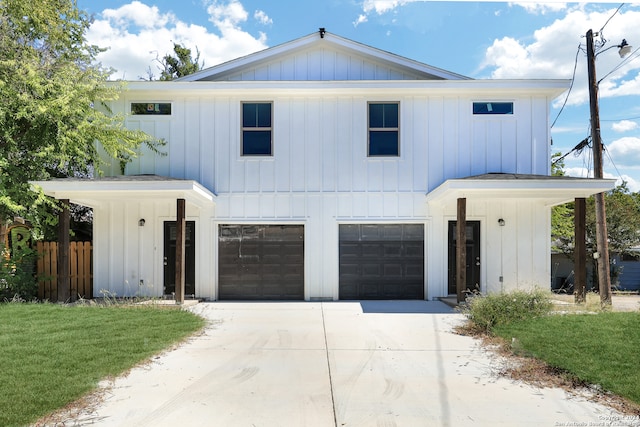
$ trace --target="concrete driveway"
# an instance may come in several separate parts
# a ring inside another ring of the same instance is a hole
[[[502,426],[608,425],[603,423],[618,415],[608,408],[568,395],[560,389],[540,389],[498,377],[494,373],[501,361],[480,347],[476,340],[452,333],[452,327],[463,320],[462,316],[440,302],[405,301],[401,302],[248,303],[201,303],[190,309],[211,321],[205,333],[117,379],[105,390],[102,401],[75,420],[68,420],[66,425],[155,426]]]

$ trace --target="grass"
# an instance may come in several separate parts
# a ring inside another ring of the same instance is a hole
[[[557,368],[589,384],[597,385],[605,390],[640,404],[640,376],[638,350],[640,346],[640,312],[602,312],[597,314],[584,314],[554,315],[500,325],[496,325],[492,332],[510,342],[514,342],[513,348],[516,352],[542,360],[552,367]]]
[[[99,381],[107,377],[117,376],[156,353],[196,332],[204,326],[204,320],[187,311],[152,308],[137,308],[122,306],[99,307],[55,305],[51,304],[1,304],[0,309],[0,386],[0,426],[18,426],[32,423],[43,416],[72,402],[97,387]]]

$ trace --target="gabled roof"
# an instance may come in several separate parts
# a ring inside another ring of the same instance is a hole
[[[470,78],[381,50],[332,34],[322,30],[295,40],[217,65],[176,80],[185,82],[192,81],[264,80],[446,80],[465,80]]]

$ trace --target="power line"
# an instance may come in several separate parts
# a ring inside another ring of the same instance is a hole
[[[640,49],[640,48],[636,48],[633,52],[622,61],[608,73],[604,76],[598,81],[598,84],[604,80],[607,77],[625,65],[632,60],[636,59],[640,54],[636,55],[636,54]]]
[[[554,165],[565,158],[570,154],[575,151],[576,152],[576,156],[581,154],[584,148],[588,146],[590,141],[590,137],[588,137],[584,139],[568,152],[555,160],[552,164],[553,165]]]
[[[611,156],[608,149],[605,149],[604,152],[606,153],[609,160],[613,166],[617,173],[621,181],[624,181],[624,179],[621,174]]]
[[[563,111],[566,105],[573,86],[574,85],[577,66],[579,52],[581,51],[581,48],[579,44],[576,53],[574,64],[573,74],[571,80],[570,86],[568,90],[567,95],[561,108],[553,122],[551,126],[551,128],[553,128],[556,122]]]
[[[604,29],[610,21],[619,11],[623,6],[624,4],[623,2],[616,10],[607,20],[604,25],[603,25],[599,31],[600,35]]]
[[[623,118],[615,119],[601,119],[601,121],[610,122],[614,122],[628,120],[635,120],[640,119],[640,116],[636,116],[638,117]]]

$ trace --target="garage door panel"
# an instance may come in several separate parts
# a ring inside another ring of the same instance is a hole
[[[424,226],[420,224],[351,224],[339,226],[339,299],[424,299]]]
[[[219,225],[219,299],[258,300],[304,300],[304,227],[300,225]]]
[[[375,264],[363,264],[361,270],[360,269],[362,277],[371,277],[375,278],[379,277],[382,273],[380,266],[381,265]]]
[[[384,265],[383,266],[383,275],[385,278],[396,279],[401,279],[403,276],[403,266],[399,264],[386,264]]]
[[[384,257],[399,257],[403,255],[403,246],[395,244],[382,244],[383,251],[384,253]]]

